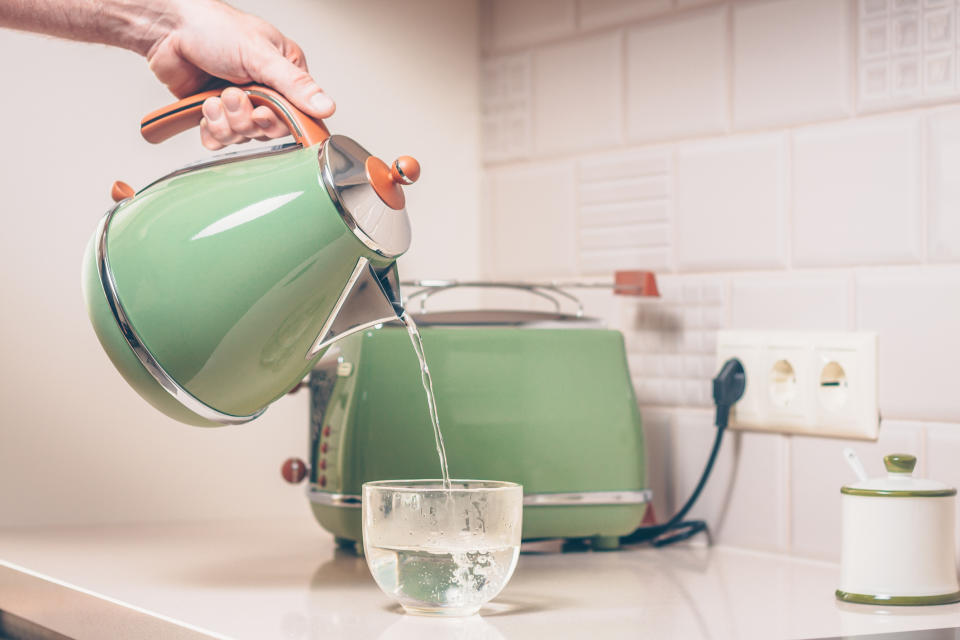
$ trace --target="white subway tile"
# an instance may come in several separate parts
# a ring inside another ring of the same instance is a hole
[[[627,128],[630,140],[645,141],[683,136],[716,133],[726,130],[728,119],[727,74],[727,8],[721,8],[681,15],[674,19],[637,27],[628,31],[627,48]]]
[[[617,144],[622,140],[622,83],[621,79],[622,59],[621,36],[615,32],[542,48],[535,52],[533,64],[533,110],[534,148],[537,153],[544,154],[560,151],[585,150]]]
[[[626,269],[665,270],[671,268],[671,255],[668,249],[660,248],[640,248],[618,249],[605,248],[598,251],[580,250],[580,259],[579,266],[581,274],[608,274],[613,271]]]
[[[742,128],[797,123],[844,116],[851,112],[849,77],[851,66],[849,34],[848,3],[836,0],[782,0],[774,2],[734,4],[734,66],[733,113],[735,127]],[[865,46],[878,46],[872,40]]]
[[[898,0],[889,4],[873,6],[862,2],[859,23],[859,104],[861,109],[871,110],[902,107],[958,94],[956,54],[955,48],[959,43],[956,31],[956,8],[953,1],[927,0]]]
[[[485,271],[493,277],[514,278],[523,277],[572,275],[576,267],[576,243],[574,173],[572,161],[497,169],[489,172],[492,193],[488,235],[491,245],[485,255],[489,255]]]
[[[481,5],[481,17],[487,31],[484,38],[489,48],[495,50],[523,46],[566,35],[573,32],[575,28],[575,15],[574,0],[524,0],[520,2],[513,0],[485,0]]]
[[[960,181],[957,177],[960,173],[960,107],[932,115],[927,122],[927,144],[928,152],[927,165],[928,253],[931,260],[960,260]]]
[[[528,53],[515,55],[501,56],[484,61],[482,71],[481,113],[482,117],[483,157],[486,162],[519,158],[529,155],[531,142],[530,101],[530,76],[531,58]]]
[[[672,227],[672,151],[668,149],[645,149],[640,151],[618,152],[583,158],[578,163],[578,232],[580,272],[585,274],[602,273],[624,268],[665,269],[671,265]]]
[[[921,60],[918,54],[901,59],[896,59],[891,62],[891,96],[895,98],[911,99],[920,97],[922,93],[921,74]]]
[[[918,8],[907,12],[894,14],[891,19],[891,36],[892,54],[899,55],[918,53],[920,49],[920,13]],[[940,37],[944,37],[941,32]]]
[[[731,303],[732,316],[731,329],[817,330],[850,330],[849,306],[850,300],[849,292],[851,276],[846,273],[839,272],[825,275],[810,275],[793,273],[770,276],[744,276],[733,279]]]
[[[842,454],[844,447],[854,448],[871,477],[884,474],[882,456],[892,453],[910,453],[922,458],[922,428],[917,425],[900,423],[884,420],[881,426],[879,440],[874,442],[791,436],[790,441],[790,456],[791,552],[797,555],[835,561],[839,561],[841,532],[840,491],[841,486],[857,481]]]
[[[955,8],[948,6],[925,12],[923,18],[923,47],[925,51],[933,51],[953,48],[955,40]]]
[[[703,326],[707,329],[719,329],[723,327],[724,321],[723,308],[717,308],[705,307],[703,311]]]
[[[863,100],[880,102],[889,98],[891,91],[890,63],[884,59],[880,61],[862,64],[859,71],[861,96]]]
[[[672,171],[672,155],[670,147],[657,147],[634,151],[611,153],[584,157],[579,163],[579,177],[581,181],[591,183],[622,179],[628,179],[646,177],[656,177],[668,174]]]
[[[600,181],[592,183],[583,183],[578,191],[580,203],[585,205],[618,203],[626,201],[652,202],[659,203],[663,202],[671,195],[670,176],[665,174],[661,176],[645,176],[634,178]]]
[[[727,431],[710,479],[688,518],[705,518],[716,541],[725,544],[773,551],[786,550],[786,455],[781,435]],[[709,410],[679,410],[675,415],[671,441],[672,504],[682,506],[698,481],[708,457],[716,431],[713,425],[713,412]]]
[[[879,16],[886,16],[889,9],[889,0],[859,0],[858,4],[860,5],[860,16],[864,18],[871,18]]]
[[[952,49],[927,56],[924,60],[923,74],[923,90],[928,95],[948,94],[954,91],[956,83],[956,74],[955,70],[956,54]]]
[[[802,266],[846,265],[919,261],[921,255],[919,189],[919,121],[912,117],[892,117],[847,122],[798,130],[794,135],[793,232],[794,264]]]
[[[647,487],[653,491],[653,506],[659,522],[663,522],[673,514],[674,506],[671,497],[671,466],[670,462],[671,448],[671,414],[667,411],[652,409],[644,409],[642,413],[646,467]]]
[[[877,20],[864,21],[860,26],[860,60],[867,60],[879,58],[884,58],[889,55],[891,47],[890,43],[889,22],[885,16]]]
[[[955,422],[960,421],[960,396],[957,392],[956,355],[960,353],[960,333],[957,329],[957,320],[960,316],[960,266],[945,268],[920,268],[870,271],[857,274],[856,309],[857,329],[879,332],[879,399],[881,415],[895,418]]]
[[[677,164],[676,249],[678,268],[686,270],[781,267],[785,265],[786,146],[784,136],[779,134],[764,134],[689,144],[679,147]]]
[[[586,29],[611,25],[618,26],[629,21],[653,16],[669,12],[672,7],[672,0],[579,0],[580,27]]]

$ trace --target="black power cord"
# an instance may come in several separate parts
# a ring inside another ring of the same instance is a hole
[[[656,548],[685,540],[699,533],[708,531],[707,523],[702,520],[683,520],[698,498],[709,477],[715,462],[728,422],[730,409],[744,394],[746,383],[746,375],[742,364],[736,357],[726,361],[713,381],[713,397],[716,408],[715,422],[717,431],[711,452],[697,486],[682,508],[665,524],[640,527],[631,534],[620,539],[622,544],[651,542]]]

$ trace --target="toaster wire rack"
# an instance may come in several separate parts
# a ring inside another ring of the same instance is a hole
[[[579,318],[584,316],[584,307],[582,301],[566,289],[606,289],[617,295],[644,297],[660,297],[653,272],[643,271],[619,271],[614,274],[614,279],[605,281],[554,281],[544,282],[438,279],[406,280],[400,282],[401,286],[414,289],[412,293],[405,296],[404,307],[419,302],[419,311],[423,313],[430,298],[440,293],[459,288],[490,289],[502,289],[526,292],[547,300],[554,306],[554,311],[558,313],[562,312],[563,300],[573,303],[576,307],[575,316]]]

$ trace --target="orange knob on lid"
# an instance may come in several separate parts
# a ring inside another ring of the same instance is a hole
[[[382,201],[392,209],[399,210],[403,209],[405,205],[405,197],[401,185],[409,185],[416,181],[420,174],[420,165],[414,158],[407,156],[402,156],[395,161],[392,167],[388,167],[383,161],[371,155],[366,161],[365,166],[368,179],[373,188]]]
[[[132,198],[135,194],[134,189],[126,183],[122,181],[115,181],[111,188],[111,197],[116,203],[128,198]]]

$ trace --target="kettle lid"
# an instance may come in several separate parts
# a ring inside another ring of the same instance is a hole
[[[407,156],[399,157],[390,168],[381,160],[371,154],[354,140],[344,135],[333,135],[323,142],[319,157],[321,178],[328,194],[347,225],[364,245],[387,258],[397,258],[409,248],[411,237],[410,223],[405,207],[405,198],[401,185],[411,185],[419,176],[420,168],[416,160]]]
[[[868,479],[841,487],[841,493],[847,495],[864,496],[919,497],[937,497],[952,496],[956,494],[956,489],[936,480],[920,478],[916,478],[912,474],[917,461],[915,456],[907,454],[892,454],[884,457],[884,462],[888,475]]]

